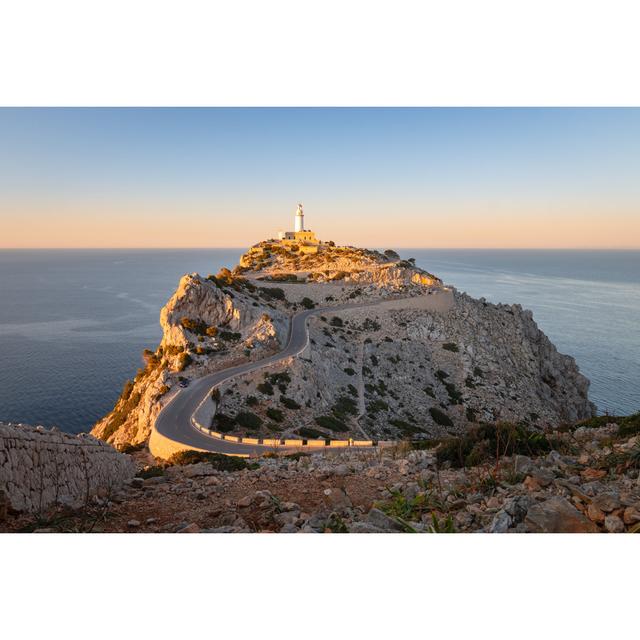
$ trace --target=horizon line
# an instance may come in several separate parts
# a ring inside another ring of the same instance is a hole
[[[73,247],[57,246],[47,247],[0,247],[0,251],[72,251],[79,250],[104,251],[127,250],[131,251],[176,250],[245,250],[258,243],[250,245],[238,246],[157,246],[150,247],[124,246],[103,247],[87,246]],[[640,251],[640,246],[617,247],[597,246],[575,247],[549,247],[529,246],[507,247],[444,247],[422,246],[383,246],[387,249],[408,250],[465,250],[488,251],[507,251],[511,250],[524,251],[534,250],[539,251]],[[357,246],[355,245],[337,245],[341,246]],[[382,249],[382,245],[376,248]]]

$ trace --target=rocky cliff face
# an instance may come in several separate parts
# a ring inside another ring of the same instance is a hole
[[[595,412],[587,397],[588,381],[580,374],[573,359],[559,353],[534,322],[531,313],[516,305],[494,305],[444,288],[438,278],[393,254],[326,245],[316,254],[301,254],[297,249],[269,240],[250,249],[233,272],[224,269],[216,276],[186,275],[160,315],[164,335],[156,352],[145,352],[146,366],[126,388],[113,411],[95,426],[93,433],[118,445],[146,441],[157,413],[182,382],[236,363],[260,359],[285,345],[290,315],[301,308],[323,307],[323,311],[309,320],[310,344],[302,356],[231,382],[224,386],[216,429],[240,434],[314,437],[429,438],[462,431],[481,421],[522,421],[538,427],[587,418]],[[344,309],[364,302],[371,306]]]
[[[195,274],[184,275],[176,291],[159,314],[164,336],[155,352],[148,351],[143,354],[146,364],[132,381],[128,381],[113,411],[95,425],[92,434],[118,446],[143,442],[148,439],[152,423],[163,406],[182,383],[241,360],[258,359],[280,348],[288,329],[288,321],[285,313],[267,299],[260,299],[256,287],[242,279],[234,278],[226,269],[220,277],[205,278]]]

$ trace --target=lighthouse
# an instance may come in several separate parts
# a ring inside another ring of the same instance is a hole
[[[314,253],[318,253],[318,248],[322,243],[318,241],[313,231],[304,229],[304,220],[303,205],[299,203],[295,214],[294,223],[294,231],[279,231],[278,236],[279,240],[286,246],[295,246],[297,251],[304,254]]]
[[[295,232],[299,232],[304,231],[304,220],[303,205],[299,202],[295,216],[295,223],[294,228]]]

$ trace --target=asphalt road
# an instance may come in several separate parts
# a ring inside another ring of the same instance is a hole
[[[161,411],[156,419],[155,428],[160,434],[176,442],[192,447],[222,454],[260,455],[273,450],[273,446],[247,444],[228,441],[206,435],[193,426],[191,418],[196,409],[213,387],[230,378],[256,370],[298,354],[306,347],[308,338],[307,319],[312,315],[378,305],[383,300],[364,303],[318,308],[299,312],[292,317],[288,342],[285,348],[272,356],[215,372],[191,382],[187,388],[181,389]]]
[[[156,419],[155,428],[160,434],[182,444],[213,452],[228,454],[245,454],[254,455],[273,450],[273,447],[230,442],[203,434],[192,425],[191,417],[198,406],[213,387],[230,378],[253,371],[299,353],[304,349],[307,343],[308,333],[306,325],[307,318],[311,315],[332,309],[336,311],[345,307],[326,308],[306,310],[298,313],[292,318],[288,344],[282,351],[260,360],[228,368],[205,376],[194,381],[186,388],[179,391],[176,395],[162,410]]]

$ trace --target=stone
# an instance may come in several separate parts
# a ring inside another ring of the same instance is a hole
[[[300,513],[297,509],[293,511],[289,511],[279,513],[274,516],[274,521],[281,525],[294,524],[299,518]]]
[[[520,455],[515,455],[514,460],[514,469],[515,473],[529,474],[534,467],[532,460],[528,456]]]
[[[251,505],[255,497],[255,494],[249,494],[237,500],[237,506],[242,508],[247,507]]]
[[[402,475],[407,475],[409,472],[409,461],[405,459],[402,459],[397,462],[398,472]]]
[[[537,492],[541,490],[541,488],[537,481],[531,476],[527,476],[523,482],[524,487],[530,492]]]
[[[593,498],[592,502],[597,508],[603,512],[608,513],[613,511],[621,506],[620,500],[618,495],[614,493],[602,493],[597,495]]]
[[[341,464],[336,466],[333,470],[333,475],[338,476],[345,476],[349,474],[349,469],[346,464]]]
[[[491,533],[504,533],[510,528],[513,523],[512,517],[505,510],[501,510],[496,513],[490,526],[488,532]]]
[[[544,469],[534,469],[530,475],[540,487],[546,487],[550,485],[554,480],[555,476],[551,471]]]
[[[587,515],[592,522],[603,523],[605,518],[605,513],[601,510],[593,503],[588,504],[587,509]]]
[[[196,523],[191,523],[187,525],[180,528],[175,532],[179,533],[199,533],[201,529],[200,528]]]
[[[541,533],[589,533],[598,531],[596,526],[567,500],[559,496],[554,496],[540,503],[535,504],[529,508],[525,520],[527,531]]]
[[[623,533],[625,530],[624,522],[619,516],[612,514],[608,514],[605,518],[604,523],[605,529],[610,533]]]
[[[630,525],[640,522],[640,509],[634,506],[629,506],[624,510],[623,515],[623,520],[625,524]]]
[[[143,484],[144,487],[156,486],[162,484],[167,483],[169,479],[165,476],[155,476],[148,478],[144,479]]]
[[[503,507],[504,511],[512,517],[514,523],[519,523],[523,521],[532,502],[531,497],[524,495],[522,496],[515,496],[509,499],[505,502]]]
[[[598,480],[606,476],[607,472],[601,469],[588,468],[581,471],[581,476],[585,482],[589,481]]]
[[[130,528],[138,528],[140,525],[141,524],[139,520],[133,519],[128,521],[127,526]]]
[[[367,515],[368,522],[374,526],[386,531],[395,531],[399,532],[404,531],[404,527],[398,522],[377,508],[372,508]]]
[[[285,523],[280,530],[280,533],[297,533],[298,529],[294,524],[290,523]]]
[[[325,497],[325,503],[334,510],[338,510],[352,507],[352,502],[343,489],[336,488],[324,490]]]

